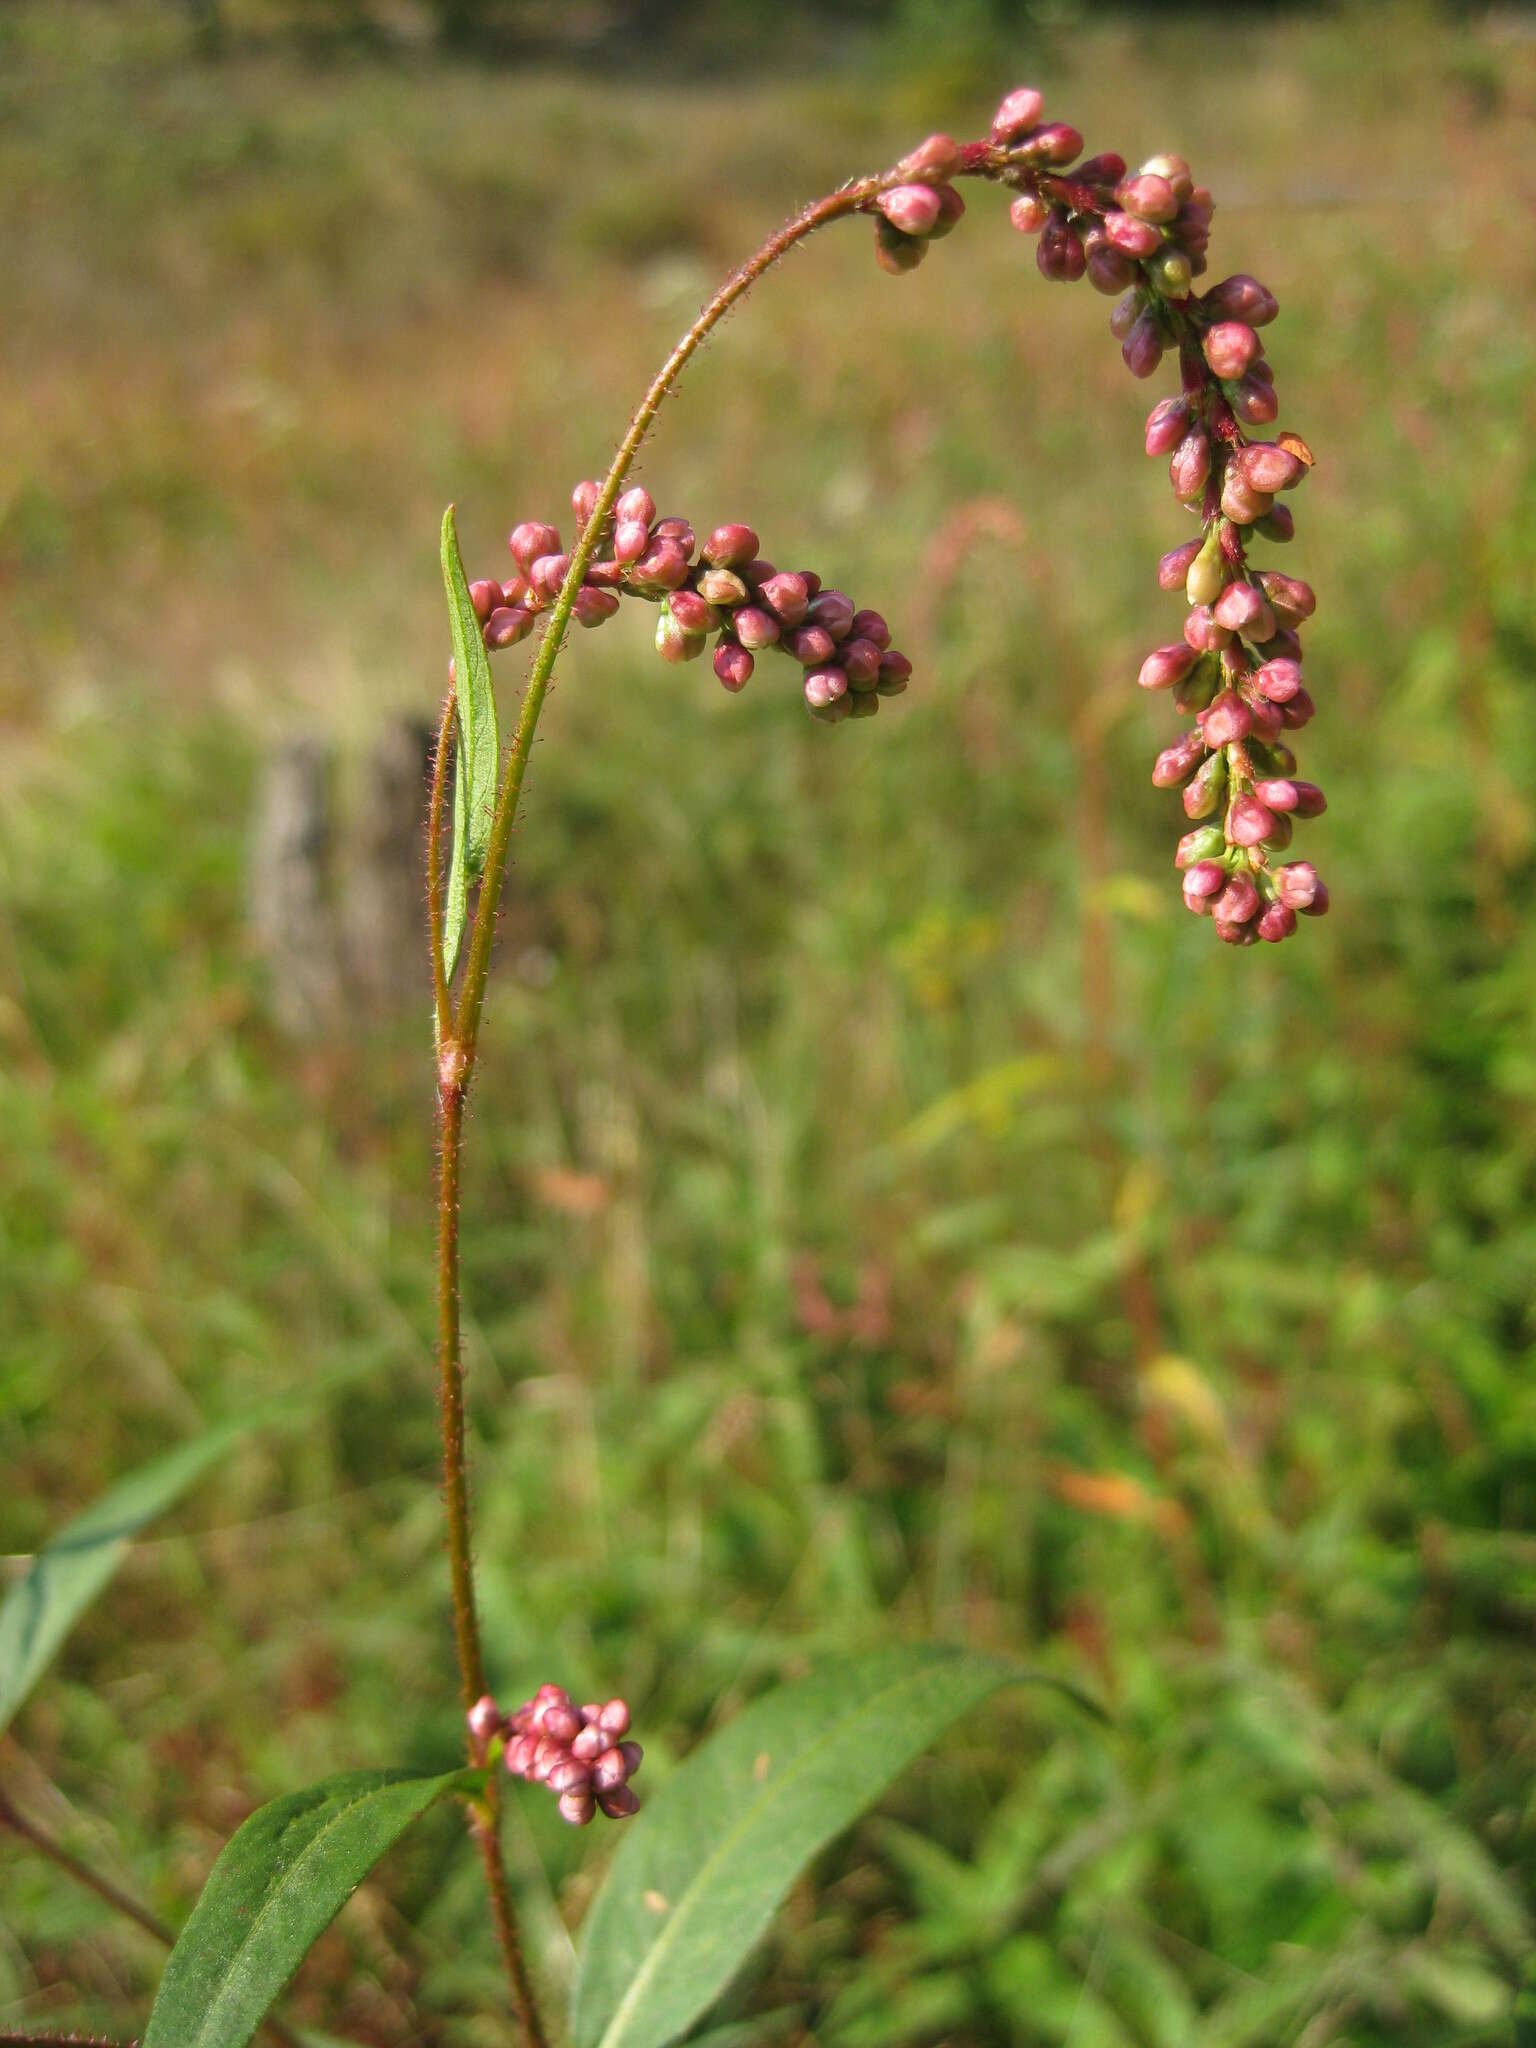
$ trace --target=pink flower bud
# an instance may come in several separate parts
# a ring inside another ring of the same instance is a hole
[[[579,526],[584,527],[589,522],[601,496],[601,486],[594,480],[585,480],[574,486],[571,499],[572,509]]]
[[[1292,626],[1312,617],[1316,606],[1315,594],[1310,585],[1303,581],[1272,570],[1258,571],[1258,579],[1278,620],[1285,626]]]
[[[1232,465],[1256,491],[1272,493],[1293,488],[1306,473],[1304,465],[1286,449],[1273,443],[1255,442],[1238,449],[1230,458]]]
[[[509,547],[519,567],[527,574],[537,557],[558,553],[560,546],[560,537],[557,529],[543,522],[520,522],[509,535]]]
[[[485,1745],[501,1730],[501,1714],[495,1698],[487,1694],[482,1696],[469,1711],[467,1719],[470,1732],[477,1744]]]
[[[720,622],[717,610],[693,589],[681,588],[672,593],[666,602],[666,608],[682,629],[688,634],[704,634],[716,629]]]
[[[1146,222],[1159,223],[1171,221],[1178,210],[1178,200],[1173,188],[1166,179],[1154,173],[1140,173],[1122,183],[1115,194],[1120,204],[1127,212]]]
[[[883,616],[877,610],[866,608],[855,612],[851,627],[851,636],[871,641],[881,653],[889,647],[891,638],[888,626]]]
[[[779,622],[768,610],[755,606],[743,606],[734,612],[731,623],[734,635],[743,648],[756,650],[772,646],[779,640],[781,630]]]
[[[611,1737],[616,1739],[628,1734],[631,1719],[629,1707],[622,1698],[614,1698],[604,1704],[599,1714],[597,1725]]]
[[[666,517],[656,520],[653,529],[653,538],[658,542],[664,540],[672,542],[681,548],[687,558],[691,561],[696,545],[694,530],[690,522],[683,517]]]
[[[1275,319],[1279,309],[1277,301],[1269,290],[1248,274],[1234,274],[1209,287],[1202,296],[1202,304],[1215,318],[1242,321],[1255,329]]]
[[[1136,261],[1144,260],[1161,248],[1163,239],[1158,229],[1148,221],[1137,217],[1135,213],[1112,210],[1104,214],[1103,225],[1104,233],[1110,245]]]
[[[1232,691],[1225,689],[1199,718],[1207,745],[1214,749],[1246,737],[1253,725],[1249,707]]]
[[[1148,309],[1140,313],[1133,322],[1122,344],[1122,355],[1127,367],[1135,377],[1144,378],[1154,373],[1163,355],[1163,343],[1155,315]]]
[[[576,593],[572,612],[580,625],[587,628],[596,627],[619,610],[619,599],[612,591],[583,583]]]
[[[1128,336],[1135,322],[1147,304],[1146,294],[1139,287],[1125,293],[1112,310],[1109,320],[1110,329],[1115,338],[1124,341]]]
[[[1147,417],[1144,438],[1145,452],[1151,458],[1170,452],[1184,436],[1188,420],[1188,401],[1182,397],[1169,397],[1160,400]]]
[[[1020,146],[1030,160],[1060,168],[1072,164],[1082,152],[1083,136],[1074,126],[1064,122],[1055,122],[1036,127],[1020,140]]]
[[[636,485],[628,488],[621,493],[615,504],[615,516],[620,523],[640,523],[648,529],[656,518],[656,506],[650,494],[644,487]]]
[[[1312,915],[1323,915],[1328,907],[1328,892],[1312,863],[1303,861],[1287,864],[1277,870],[1274,878],[1280,901],[1295,911]]]
[[[1293,934],[1296,929],[1296,913],[1290,906],[1281,901],[1269,904],[1258,919],[1256,928],[1260,939],[1270,943],[1279,943]]]
[[[895,648],[882,652],[880,663],[880,681],[879,686],[881,694],[897,694],[904,689],[912,673],[912,664],[906,655]]]
[[[610,1739],[594,1721],[590,1724],[585,1725],[572,1743],[572,1753],[575,1758],[590,1764],[610,1746]]]
[[[1259,907],[1258,891],[1252,879],[1245,873],[1237,873],[1232,876],[1212,905],[1213,915],[1220,921],[1235,925],[1245,924],[1253,918]]]
[[[550,553],[537,556],[529,566],[529,582],[532,589],[539,597],[552,601],[558,594],[570,566],[570,555],[563,553]]]
[[[1290,627],[1278,627],[1270,640],[1262,644],[1261,651],[1263,660],[1267,663],[1281,659],[1301,661],[1302,651],[1299,634]]]
[[[539,1746],[539,1738],[529,1732],[517,1736],[506,1748],[503,1759],[506,1769],[513,1775],[526,1778],[531,1775],[533,1763]]]
[[[1202,540],[1198,537],[1178,546],[1161,556],[1158,565],[1158,583],[1162,590],[1171,592],[1184,587],[1191,566],[1202,547]]]
[[[1208,914],[1213,900],[1224,888],[1227,880],[1226,871],[1218,861],[1208,859],[1197,862],[1187,870],[1183,877],[1182,892],[1186,906],[1197,914]]]
[[[958,144],[946,133],[934,133],[902,159],[897,168],[905,175],[915,179],[927,179],[942,182],[952,177],[960,165],[961,155]]]
[[[847,676],[841,667],[826,665],[811,668],[806,675],[804,683],[805,702],[813,709],[825,708],[844,695],[848,686]]]
[[[675,664],[693,660],[703,652],[705,639],[704,633],[687,631],[664,606],[658,616],[654,639],[655,650],[664,661]]]
[[[874,689],[879,681],[881,652],[873,641],[851,637],[839,644],[838,662],[847,674],[851,688],[858,690]]]
[[[1245,794],[1235,798],[1229,808],[1226,821],[1227,836],[1232,844],[1245,847],[1257,845],[1269,837],[1275,829],[1277,821],[1273,812],[1254,796]]]
[[[1198,653],[1217,652],[1229,644],[1233,636],[1231,630],[1218,624],[1209,605],[1198,605],[1191,608],[1186,615],[1183,631],[1186,644]]]
[[[613,547],[615,559],[624,565],[639,561],[646,553],[650,545],[649,524],[632,520],[621,520],[615,530]]]
[[[1188,674],[1196,659],[1196,652],[1183,643],[1158,647],[1144,659],[1137,680],[1143,689],[1152,690],[1167,688]]]
[[[1257,943],[1256,927],[1251,923],[1238,924],[1217,916],[1213,921],[1217,937],[1224,943],[1238,947],[1252,946]]]
[[[623,1755],[617,1747],[611,1747],[600,1755],[591,1768],[591,1779],[594,1790],[599,1793],[612,1791],[626,1782],[628,1773]]]
[[[624,583],[626,565],[612,558],[589,561],[586,571],[586,583],[602,588],[618,588]]]
[[[534,614],[523,607],[501,607],[492,611],[482,632],[488,650],[496,651],[517,643],[530,631],[534,623]]]
[[[753,655],[742,645],[724,641],[717,649],[713,658],[714,673],[723,686],[733,693],[739,692],[751,678],[755,667]]]
[[[1180,787],[1201,763],[1207,751],[1203,735],[1197,730],[1192,730],[1158,754],[1151,777],[1154,786],[1163,788]]]
[[[1193,181],[1189,165],[1183,157],[1172,153],[1160,153],[1146,160],[1140,168],[1138,175],[1159,177],[1165,181],[1181,203],[1189,198],[1193,189]]]
[[[965,213],[965,203],[961,195],[953,186],[945,184],[937,187],[940,209],[938,219],[928,235],[931,242],[942,239],[954,230]]]
[[[1281,705],[1293,699],[1302,687],[1302,666],[1296,659],[1282,657],[1266,662],[1254,672],[1252,680],[1254,687],[1268,700]]]
[[[804,618],[810,601],[806,578],[794,572],[781,572],[770,576],[760,584],[758,591],[761,606],[769,612],[785,627],[797,627]]]
[[[779,644],[793,657],[808,669],[829,662],[835,650],[836,643],[826,629],[818,626],[805,625],[784,631]]]
[[[735,571],[726,569],[707,569],[696,575],[695,586],[702,597],[712,605],[729,609],[745,604],[749,594],[745,581]]]
[[[638,1811],[639,1801],[632,1788],[626,1784],[598,1796],[597,1803],[608,1818],[616,1820],[633,1816]]]
[[[1269,511],[1272,501],[1268,495],[1253,490],[1236,470],[1228,467],[1224,475],[1220,502],[1222,513],[1236,525],[1248,525]]]
[[[687,555],[675,541],[659,540],[632,566],[631,581],[638,585],[665,590],[678,590],[687,581],[690,567]]]
[[[469,583],[468,592],[473,611],[478,621],[484,624],[493,610],[500,608],[504,602],[500,583],[492,580],[478,579]]]
[[[701,551],[704,560],[714,568],[738,570],[757,556],[759,542],[755,531],[745,524],[733,523],[719,526],[711,532]]]
[[[1250,707],[1253,734],[1267,743],[1277,740],[1283,727],[1282,708],[1260,695],[1244,696]]]
[[[643,1760],[643,1750],[640,1743],[631,1739],[619,1743],[619,1749],[624,1761],[627,1776],[631,1777],[637,1773]]]
[[[1124,175],[1127,167],[1125,159],[1115,152],[1104,152],[1082,162],[1075,175],[1078,182],[1091,185],[1105,184],[1114,186]]]
[[[1054,209],[1042,233],[1036,249],[1037,267],[1048,281],[1074,282],[1081,278],[1086,266],[1086,257],[1081,240],[1071,225],[1064,209]]]
[[[594,1800],[589,1790],[583,1787],[560,1793],[558,1808],[561,1818],[571,1825],[584,1826],[590,1823],[594,1816]]]
[[[1303,687],[1281,707],[1285,728],[1298,729],[1306,725],[1315,713],[1315,704],[1307,690]]]
[[[1043,95],[1034,87],[1021,87],[1013,90],[1002,100],[994,115],[991,126],[991,139],[996,145],[1007,145],[1036,125],[1043,109]]]
[[[1288,543],[1293,539],[1295,530],[1294,518],[1288,507],[1276,504],[1261,520],[1255,522],[1255,531],[1274,543]]]
[[[1102,242],[1087,250],[1086,269],[1089,281],[1094,289],[1106,295],[1113,295],[1122,291],[1133,281],[1136,273],[1134,260],[1119,249]]]
[[[1010,221],[1019,232],[1032,235],[1041,232],[1050,216],[1050,206],[1035,193],[1021,193],[1010,204]]]
[[[1202,493],[1210,474],[1211,460],[1210,441],[1203,427],[1195,427],[1179,441],[1170,459],[1169,476],[1175,495],[1183,501],[1194,499]]]
[[[854,610],[853,602],[843,592],[833,589],[822,589],[810,602],[806,616],[808,624],[825,629],[835,641],[841,641],[851,632]]]
[[[595,1771],[593,1766],[572,1756],[554,1765],[549,1771],[546,1781],[552,1791],[561,1794],[571,1791],[587,1789],[595,1780]]]
[[[1214,605],[1214,617],[1219,624],[1257,641],[1268,640],[1276,627],[1271,608],[1262,591],[1253,583],[1238,581],[1227,585]]]
[[[1272,386],[1250,374],[1242,379],[1230,395],[1230,401],[1235,417],[1245,425],[1268,425],[1278,417],[1278,401]]]
[[[1251,327],[1242,321],[1224,320],[1216,323],[1207,330],[1203,343],[1204,355],[1213,372],[1223,380],[1241,378],[1258,355],[1260,346],[1258,338]]]
[[[875,203],[880,213],[902,234],[918,238],[926,237],[938,221],[941,208],[938,194],[931,184],[914,183],[894,187],[879,196]]]

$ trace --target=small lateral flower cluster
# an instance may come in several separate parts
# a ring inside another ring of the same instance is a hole
[[[1255,539],[1283,545],[1295,532],[1291,512],[1275,498],[1302,482],[1313,457],[1297,435],[1252,441],[1244,428],[1269,426],[1279,415],[1274,380],[1257,331],[1279,312],[1275,296],[1249,275],[1233,275],[1196,294],[1195,280],[1205,274],[1213,202],[1181,156],[1157,154],[1132,173],[1117,153],[1081,160],[1084,137],[1067,122],[1045,121],[1042,94],[1023,86],[1002,99],[986,142],[962,146],[936,134],[897,166],[903,181],[874,196],[877,260],[892,273],[910,271],[965,210],[948,181],[958,174],[991,178],[1013,192],[1012,224],[1037,239],[1037,267],[1051,281],[1087,280],[1117,301],[1110,322],[1127,366],[1140,379],[1153,374],[1169,350],[1177,353],[1182,390],[1155,407],[1145,426],[1147,453],[1168,456],[1172,490],[1198,521],[1198,535],[1162,557],[1160,587],[1184,590],[1189,606],[1181,642],[1155,649],[1140,667],[1143,688],[1168,691],[1194,724],[1156,759],[1154,784],[1181,788],[1191,827],[1177,849],[1185,902],[1234,945],[1283,940],[1296,930],[1297,914],[1318,916],[1328,908],[1328,892],[1310,862],[1275,863],[1291,842],[1294,822],[1326,808],[1321,790],[1301,779],[1287,735],[1307,723],[1315,708],[1302,680],[1299,628],[1315,609],[1308,584],[1247,560]]]
[[[599,1809],[612,1820],[629,1817],[638,1810],[638,1799],[629,1782],[642,1765],[642,1745],[628,1737],[631,1713],[622,1698],[576,1706],[565,1689],[548,1682],[514,1712],[504,1716],[493,1697],[485,1694],[469,1713],[468,1722],[477,1757],[493,1756],[492,1744],[502,1743],[502,1761],[511,1775],[547,1785],[557,1796],[560,1814],[570,1825],[585,1826]]]
[[[824,723],[875,715],[881,698],[903,693],[912,670],[910,660],[892,645],[888,626],[878,611],[856,609],[851,599],[810,571],[781,571],[759,555],[758,535],[746,524],[721,524],[699,544],[693,526],[682,517],[659,517],[650,493],[636,485],[620,494],[576,597],[574,617],[591,628],[617,613],[623,595],[660,604],[654,641],[659,657],[673,663],[695,660],[715,637],[714,674],[728,691],[739,692],[753,676],[757,654],[770,649],[788,656],[802,671],[807,708]],[[517,573],[505,583],[487,579],[470,584],[470,595],[489,650],[515,645],[531,631],[538,614],[552,606],[571,563],[555,526],[529,520],[514,527],[509,542]],[[573,512],[583,527],[598,504],[599,485],[585,480],[572,493]]]

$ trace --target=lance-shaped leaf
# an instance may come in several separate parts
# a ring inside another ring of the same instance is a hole
[[[367,1875],[408,1828],[444,1793],[480,1784],[483,1774],[459,1770],[426,1778],[398,1771],[351,1771],[265,1805],[245,1822],[221,1852],[166,1965],[144,2039],[144,2048],[244,2048],[314,1942]]]
[[[113,1577],[143,1526],[167,1509],[256,1423],[250,1420],[222,1425],[141,1467],[107,1491],[62,1530],[34,1558],[28,1570],[0,1607],[0,1733],[6,1728],[77,1619]]]
[[[480,624],[474,614],[451,506],[444,513],[441,537],[441,559],[453,643],[457,713],[453,848],[443,913],[444,973],[452,979],[466,918],[468,887],[484,872],[496,799],[499,768],[499,734],[490,667]]]
[[[811,1857],[879,1797],[896,1776],[946,1729],[1004,1685],[1044,1680],[1001,1658],[942,1648],[897,1648],[825,1668],[761,1698],[695,1752],[629,1826],[586,1925],[573,2012],[575,2048],[660,2048],[676,2040],[726,1986]]]

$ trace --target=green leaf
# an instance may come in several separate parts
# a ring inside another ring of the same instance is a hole
[[[441,537],[441,563],[448,602],[455,668],[457,715],[453,849],[444,910],[444,964],[447,977],[452,979],[466,917],[468,886],[484,872],[496,800],[499,769],[499,733],[490,667],[479,621],[474,617],[451,504],[444,513]]]
[[[144,2048],[243,2048],[316,1939],[380,1859],[423,1812],[448,1791],[480,1784],[483,1774],[460,1770],[426,1778],[398,1771],[351,1771],[265,1805],[245,1822],[222,1851],[167,1962],[144,2037]]]
[[[1002,1659],[955,1649],[885,1650],[821,1670],[760,1699],[694,1753],[629,1825],[585,1929],[573,2014],[575,2048],[665,2048],[701,2014],[732,1977],[809,1859],[878,1797],[897,1775],[946,1729],[1001,1687],[1022,1682],[1048,1682]]]
[[[256,1424],[250,1419],[222,1425],[143,1466],[118,1483],[60,1531],[34,1558],[28,1571],[0,1605],[0,1733],[5,1730],[75,1622],[115,1574],[141,1529],[174,1502]]]

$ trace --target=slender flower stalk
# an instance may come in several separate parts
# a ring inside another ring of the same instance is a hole
[[[1297,436],[1251,442],[1244,430],[1277,418],[1273,379],[1256,331],[1276,316],[1274,296],[1250,277],[1234,274],[1200,295],[1213,205],[1180,156],[1154,155],[1134,173],[1111,151],[1082,161],[1083,137],[1068,122],[1044,122],[1041,94],[1023,86],[1002,100],[986,139],[964,145],[935,134],[886,172],[853,181],[803,209],[724,282],[672,350],[640,402],[603,480],[580,482],[571,497],[579,529],[568,553],[548,523],[524,519],[511,531],[512,578],[479,578],[468,589],[488,650],[517,645],[544,621],[504,760],[456,1008],[442,967],[440,854],[446,746],[455,706],[447,700],[434,769],[428,878],[438,1050],[440,1396],[448,1541],[461,1689],[471,1758],[482,1763],[498,1742],[512,1772],[550,1784],[570,1821],[634,1810],[628,1743],[585,1754],[598,1739],[565,1695],[550,1687],[507,1718],[487,1693],[472,1574],[459,1315],[458,1207],[465,1098],[474,1072],[496,919],[527,764],[555,663],[572,620],[594,629],[619,612],[626,596],[657,604],[656,652],[670,664],[695,660],[715,636],[714,675],[729,692],[743,689],[768,649],[799,665],[806,707],[827,724],[870,715],[905,688],[911,669],[881,618],[806,570],[782,571],[759,555],[757,533],[738,523],[714,528],[701,547],[688,519],[659,515],[647,491],[624,485],[637,453],[683,368],[724,316],[785,253],[825,224],[859,212],[873,217],[876,261],[893,276],[913,272],[966,213],[955,180],[968,177],[1004,187],[1014,227],[1035,237],[1041,274],[1118,297],[1110,323],[1131,373],[1149,377],[1170,351],[1179,364],[1181,392],[1160,402],[1146,424],[1147,452],[1169,457],[1171,486],[1197,520],[1197,534],[1161,559],[1160,586],[1185,591],[1189,611],[1181,641],[1155,650],[1141,666],[1142,687],[1167,691],[1195,723],[1157,758],[1153,782],[1180,789],[1192,825],[1178,849],[1185,901],[1234,945],[1281,938],[1327,907],[1327,892],[1309,863],[1272,864],[1291,839],[1292,821],[1323,809],[1321,791],[1295,780],[1295,757],[1280,735],[1310,718],[1296,630],[1315,602],[1307,585],[1248,561],[1254,540],[1288,541],[1294,523],[1275,495],[1300,483],[1313,458]],[[479,1836],[522,2033],[539,2048],[544,2042],[518,1946],[515,1915],[494,1831],[499,1774],[492,1773]]]

